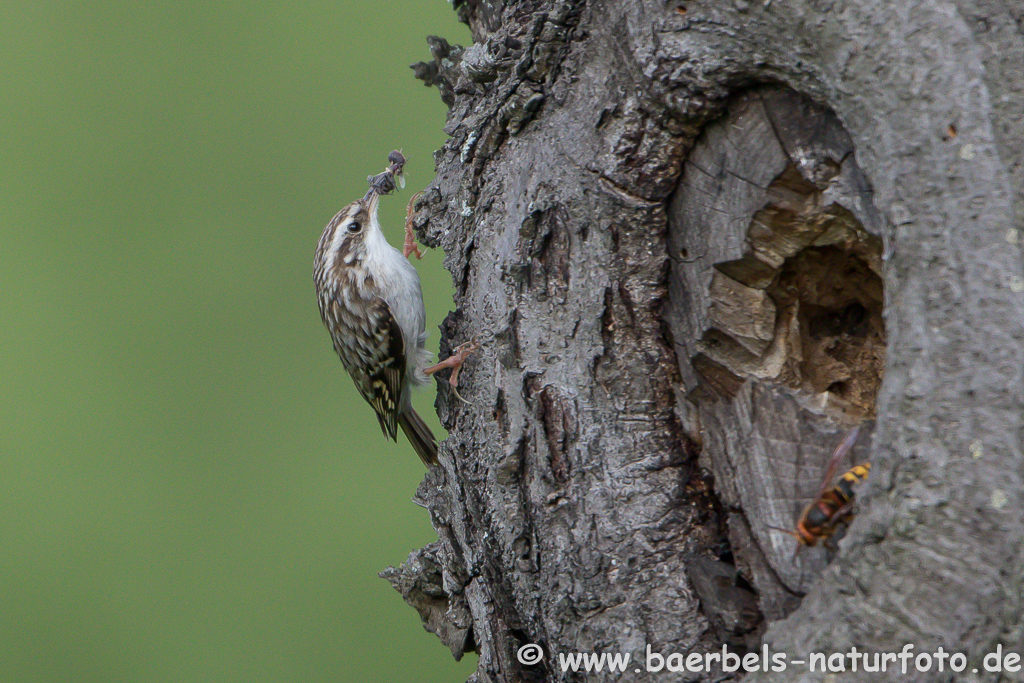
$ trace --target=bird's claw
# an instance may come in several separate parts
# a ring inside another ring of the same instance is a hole
[[[405,225],[405,239],[403,247],[403,255],[407,258],[414,253],[417,259],[421,259],[423,255],[418,248],[415,237],[413,225],[413,207],[415,202],[423,195],[423,190],[414,194],[410,199],[407,205],[407,213]]]
[[[453,354],[447,359],[424,371],[427,375],[432,375],[441,369],[452,368],[452,372],[449,383],[455,396],[464,403],[471,405],[471,403],[462,397],[458,391],[458,378],[463,364],[473,352],[479,349],[481,344],[475,335],[471,340],[460,345],[455,349]]]

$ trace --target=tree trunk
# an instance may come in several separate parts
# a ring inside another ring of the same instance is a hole
[[[769,652],[806,660],[808,653],[886,652],[963,652],[968,669],[982,670],[986,652],[1024,650],[1021,461],[1024,288],[1019,232],[1024,219],[1024,7],[996,0],[921,0],[911,3],[817,0],[693,1],[469,0],[454,3],[475,41],[465,50],[433,38],[434,61],[415,68],[449,102],[448,143],[437,155],[438,176],[419,204],[416,223],[425,244],[443,247],[456,285],[456,308],[443,329],[449,346],[478,335],[486,344],[461,375],[462,404],[443,388],[437,404],[450,435],[417,495],[431,515],[440,540],[385,574],[457,658],[470,649],[481,653],[474,681],[719,680],[744,676],[715,669],[708,674],[647,670],[646,653]],[[863,435],[847,465],[870,459],[872,477],[857,491],[858,513],[839,548],[810,548],[793,557],[797,542],[785,533],[819,489],[830,450],[857,423]],[[581,652],[631,653],[626,673],[564,673],[557,656]],[[963,680],[949,669],[914,672],[905,674],[847,673],[843,680]],[[783,673],[748,673],[745,680],[822,680],[795,662]],[[544,659],[525,665],[516,656],[523,644],[540,644]]]

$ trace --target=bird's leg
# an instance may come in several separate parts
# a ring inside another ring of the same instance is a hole
[[[457,389],[458,377],[463,364],[468,357],[480,347],[480,342],[475,338],[467,342],[462,344],[456,348],[454,353],[450,357],[431,367],[424,370],[425,374],[431,375],[443,369],[452,368],[452,372],[449,382],[455,395],[464,402],[467,402],[458,393]]]
[[[410,199],[407,205],[407,215],[405,225],[405,239],[403,249],[403,255],[407,258],[414,253],[417,259],[421,259],[422,255],[416,243],[413,227],[413,206],[416,200],[423,195],[422,190],[413,195]]]

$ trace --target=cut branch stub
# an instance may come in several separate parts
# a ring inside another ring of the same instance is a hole
[[[766,87],[735,99],[724,117],[707,126],[685,162],[681,182],[671,202],[669,248],[672,259],[670,320],[683,381],[700,419],[704,440],[702,464],[712,470],[722,502],[731,510],[730,539],[740,572],[760,593],[762,610],[772,620],[794,609],[810,578],[824,567],[824,551],[805,552],[794,561],[795,539],[768,526],[790,528],[818,489],[831,448],[851,426],[873,419],[885,358],[884,300],[881,273],[881,220],[872,203],[870,189],[855,160],[852,143],[835,116],[792,91]]]

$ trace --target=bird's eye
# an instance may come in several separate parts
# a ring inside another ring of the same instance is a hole
[[[347,229],[349,233],[357,233],[361,230],[361,226],[359,222],[353,221],[347,225]]]

